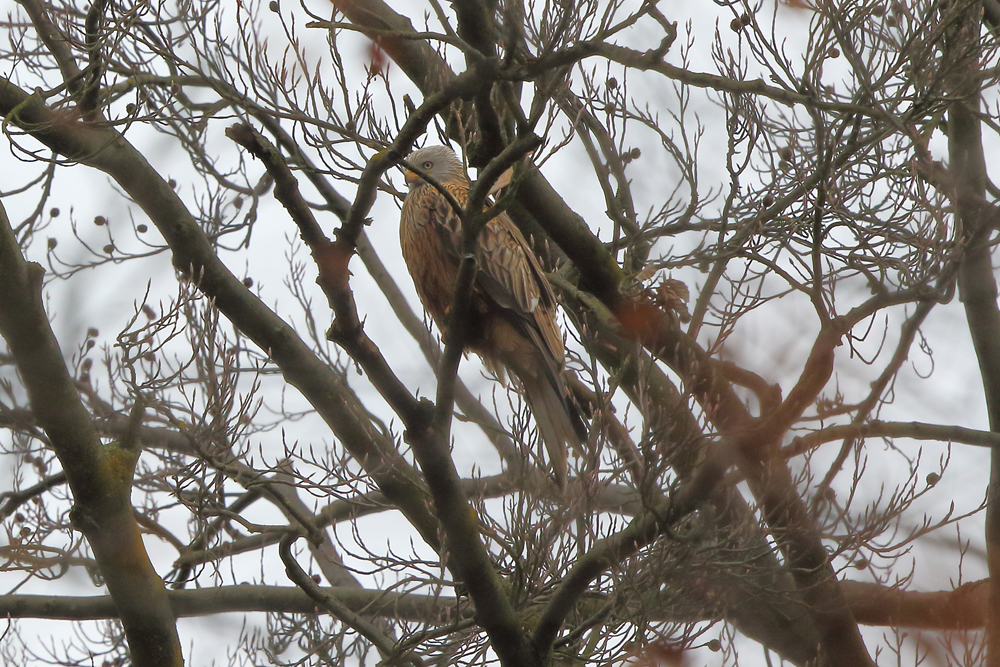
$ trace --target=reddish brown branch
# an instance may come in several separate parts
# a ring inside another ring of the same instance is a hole
[[[894,627],[910,627],[934,630],[971,630],[983,628],[985,624],[990,587],[988,580],[966,583],[951,591],[921,592],[906,591],[876,584],[849,581],[841,582],[845,597],[859,623],[867,625]]]

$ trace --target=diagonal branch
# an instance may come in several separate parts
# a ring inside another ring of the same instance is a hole
[[[606,570],[614,567],[668,531],[678,521],[693,511],[713,494],[729,466],[731,453],[726,445],[708,448],[706,458],[687,481],[668,499],[632,520],[625,529],[595,543],[591,549],[581,557],[559,585],[552,600],[546,609],[534,633],[533,641],[537,651],[544,655],[550,650],[566,618],[593,581]]]
[[[342,255],[336,254],[335,277],[325,265],[329,252],[343,250],[342,240],[332,244],[319,229],[310,209],[301,197],[296,182],[282,156],[261,136],[246,125],[235,125],[226,132],[263,161],[275,180],[275,194],[293,218],[320,265],[320,282],[337,316],[333,337],[365,368],[375,385],[405,423],[408,439],[425,475],[443,527],[449,554],[462,554],[461,558],[448,557],[449,566],[466,585],[479,611],[479,616],[499,655],[510,664],[530,664],[532,656],[520,630],[509,598],[503,590],[494,565],[481,539],[475,515],[464,494],[461,482],[451,458],[449,445],[456,373],[464,345],[460,337],[463,328],[459,320],[447,329],[448,340],[439,374],[438,400],[432,423],[428,423],[428,405],[414,398],[394,374],[374,344],[368,339],[358,318]],[[468,307],[468,290],[456,289],[456,303],[452,311],[453,322]],[[525,141],[507,158],[512,161],[536,146],[535,141]],[[469,289],[475,274],[474,261],[464,263],[462,273]],[[365,170],[374,183],[382,172]],[[372,638],[373,643],[384,652],[385,647]],[[470,227],[466,232],[471,236],[476,231]]]
[[[300,536],[289,534],[283,537],[279,545],[279,553],[289,579],[313,600],[335,617],[367,639],[384,655],[393,656],[396,643],[371,621],[354,611],[336,597],[327,594],[319,586],[300,566],[291,552],[291,546]],[[407,652],[398,658],[409,662],[416,667],[424,667],[424,662],[412,652]]]
[[[426,492],[419,475],[398,453],[391,438],[376,427],[365,408],[346,384],[346,380],[315,355],[293,329],[257,298],[223,263],[200,227],[172,188],[134,147],[116,131],[67,120],[9,81],[0,81],[0,111],[14,121],[38,140],[61,155],[108,173],[140,206],[164,236],[172,252],[174,266],[186,277],[196,280],[201,291],[214,299],[215,305],[280,367],[287,382],[303,394],[359,463],[369,473],[389,499],[400,508],[428,544],[438,544],[438,523],[426,506]]]
[[[38,35],[48,52],[52,55],[58,66],[65,84],[71,93],[77,96],[82,92],[84,84],[83,75],[70,46],[71,42],[69,38],[53,24],[48,14],[46,4],[40,0],[16,0],[27,12]]]

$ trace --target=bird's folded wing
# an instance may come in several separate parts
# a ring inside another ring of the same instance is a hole
[[[499,305],[520,316],[523,333],[548,353],[547,357],[560,369],[563,361],[563,343],[555,315],[555,296],[532,249],[518,229],[506,214],[502,213],[487,222],[478,239],[479,272],[476,285]],[[461,257],[462,231],[461,218],[448,201],[433,188],[423,188],[427,198],[423,204],[443,249],[457,261]],[[468,189],[464,184],[444,183],[458,204],[464,206],[468,197]]]
[[[515,225],[504,213],[488,222],[479,238],[480,262],[479,282],[485,291],[502,306],[523,315],[532,331],[529,338],[540,337],[541,348],[546,350],[553,361],[561,368],[563,357],[563,343],[555,317],[555,297],[531,248]]]

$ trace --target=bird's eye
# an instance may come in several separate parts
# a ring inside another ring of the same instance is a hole
[[[421,166],[425,171],[429,171],[433,166],[433,162],[429,161],[425,161]]]

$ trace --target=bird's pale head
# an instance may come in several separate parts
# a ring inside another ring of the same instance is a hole
[[[407,163],[428,175],[439,183],[457,180],[465,180],[462,163],[453,150],[445,146],[428,146],[412,152],[406,159]],[[425,182],[418,174],[406,169],[405,182],[411,191]]]

